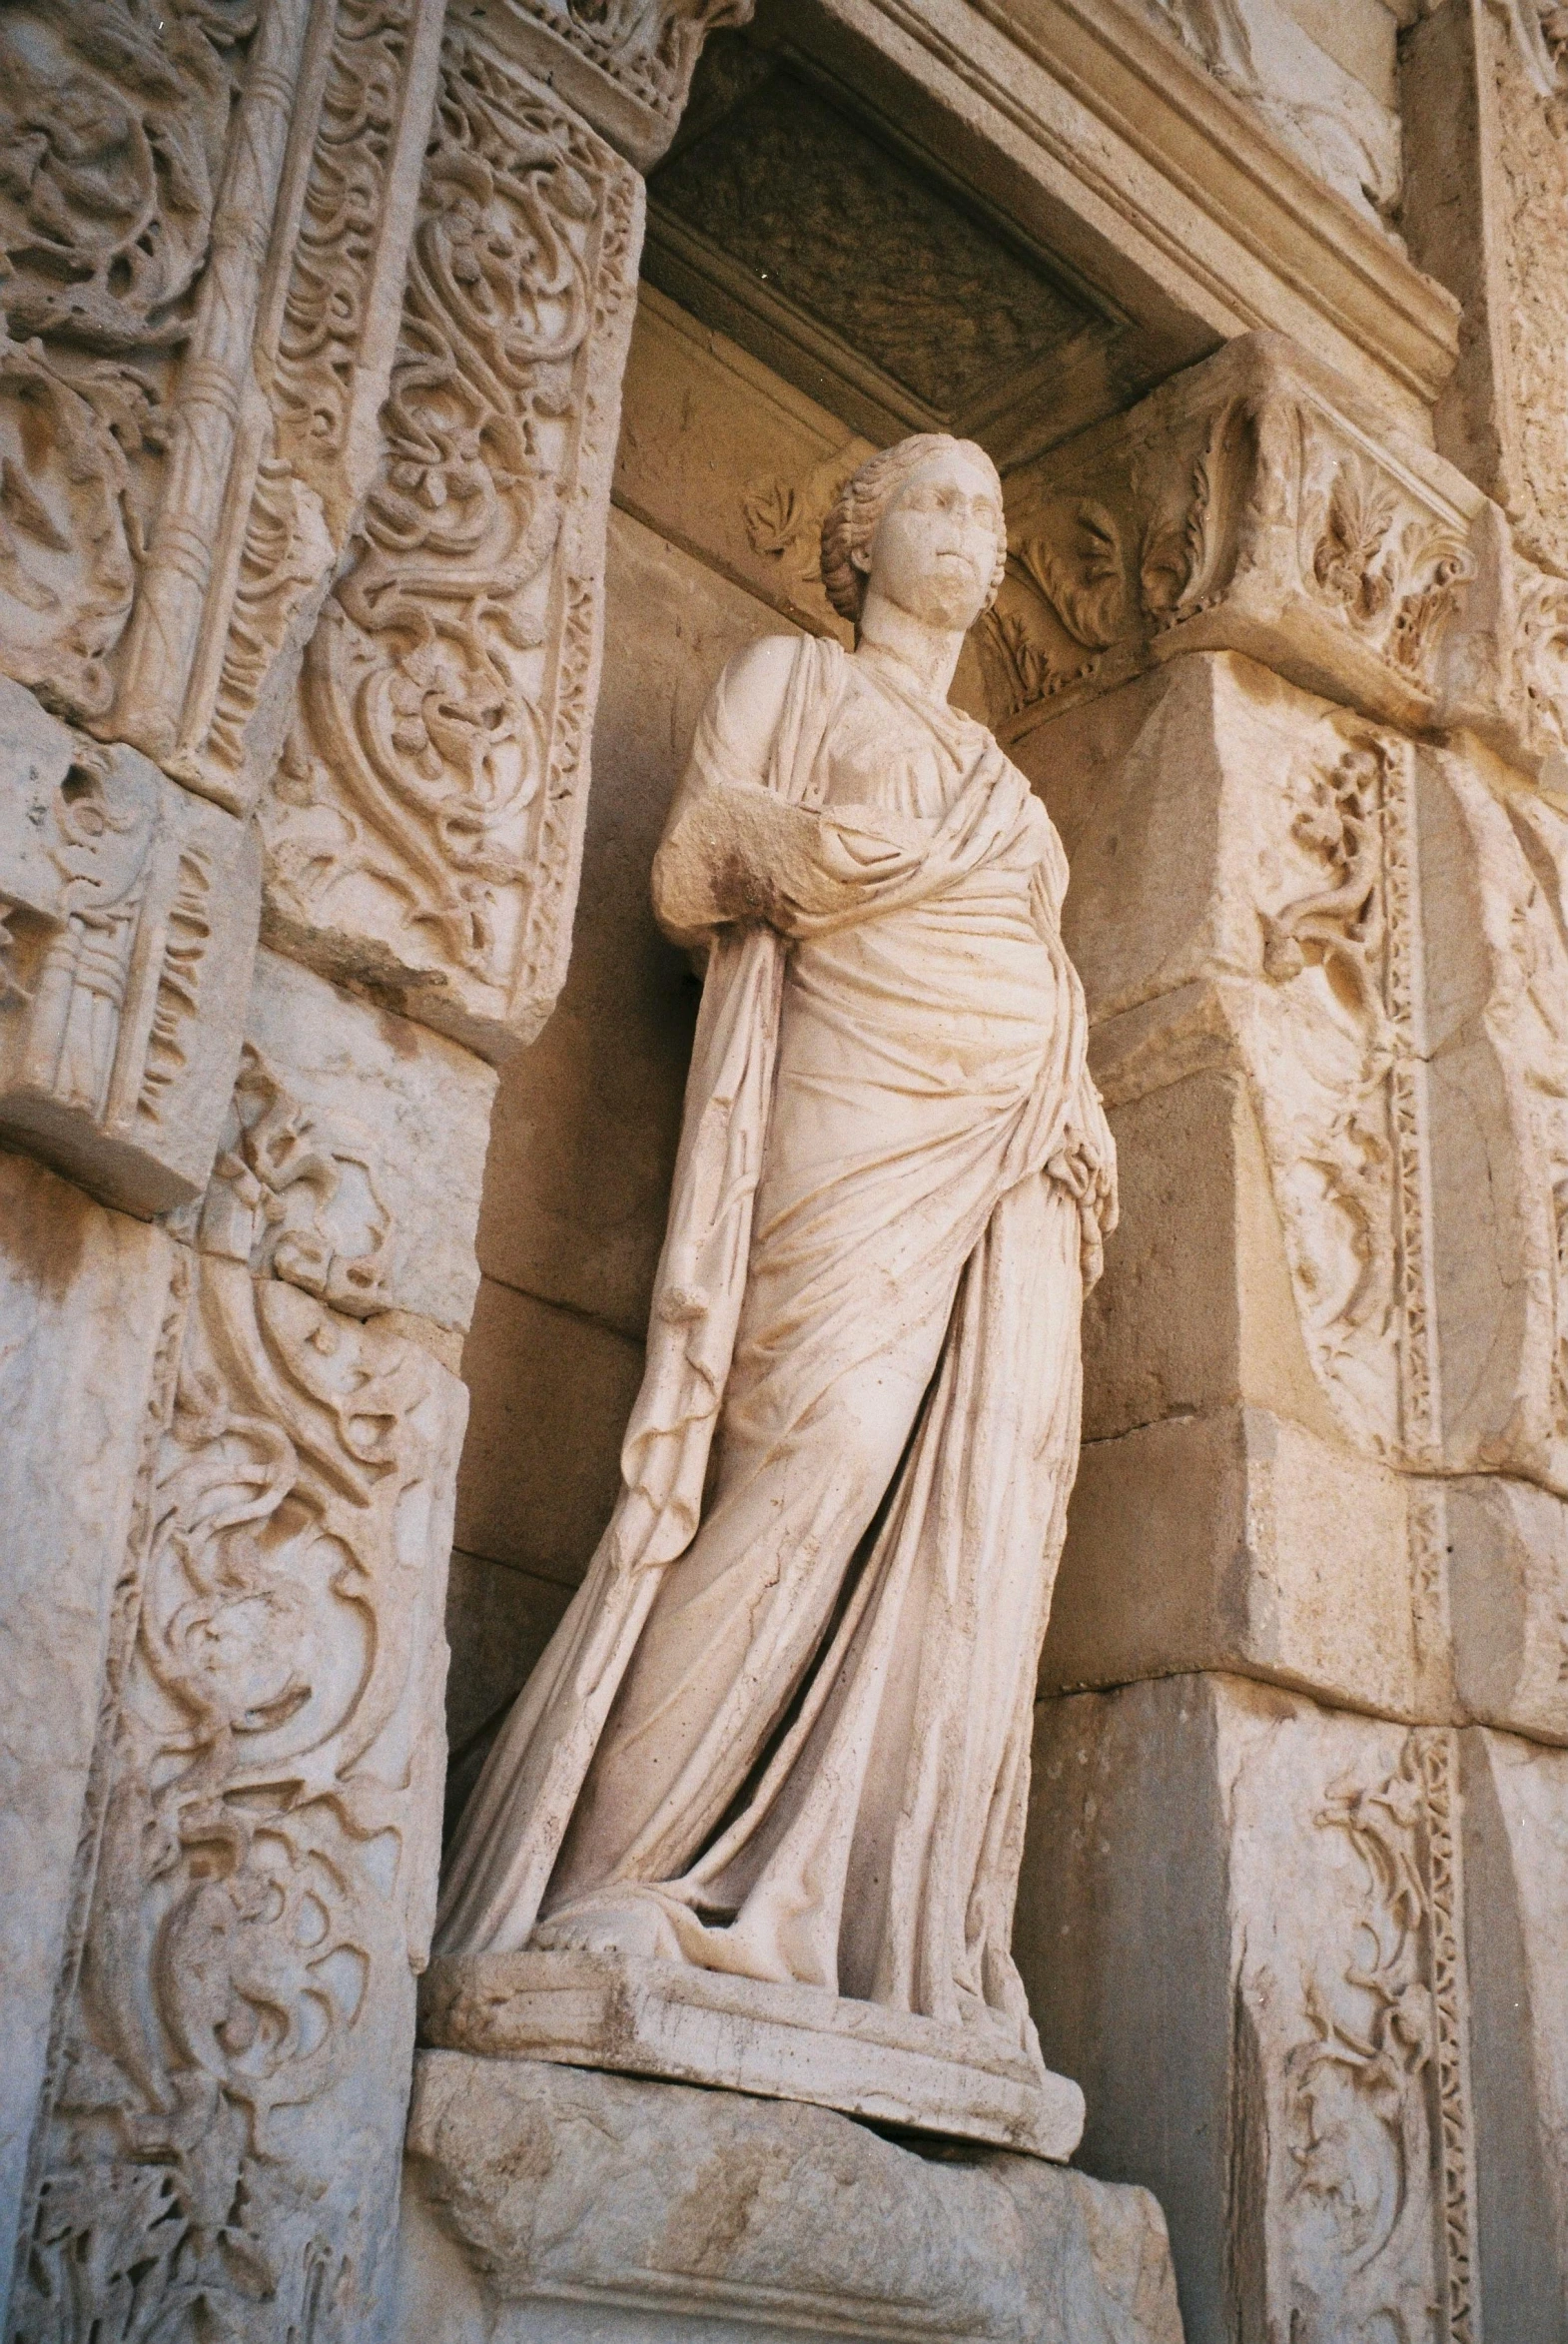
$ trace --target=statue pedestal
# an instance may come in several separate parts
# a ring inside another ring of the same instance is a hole
[[[545,2063],[425,2049],[416,2057],[402,2205],[395,2344],[825,2344],[848,2337],[939,2344],[1180,2344],[1181,2328],[1163,2215],[1150,2193],[992,2147],[945,2145],[922,2154],[827,2109]]]
[[[666,1961],[597,1953],[527,1951],[436,1959],[420,1984],[420,2024],[428,2044],[500,2057],[606,2069],[809,2103],[915,2130],[1013,2148],[1053,2161],[1069,2158],[1083,2131],[1085,2098],[1076,2082],[1041,2070],[978,2028],[956,2027],[801,1985],[781,1985]]]

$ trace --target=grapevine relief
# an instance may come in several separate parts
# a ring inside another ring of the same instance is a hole
[[[1258,905],[1263,993],[1258,997],[1257,1098],[1296,1297],[1313,1364],[1353,1435],[1383,1452],[1422,1462],[1437,1440],[1432,1379],[1423,1140],[1425,1112],[1411,972],[1413,879],[1408,837],[1408,754],[1398,743],[1372,735],[1343,745],[1336,756],[1309,760],[1292,776],[1289,845],[1278,868],[1312,873],[1309,885],[1293,884],[1273,909]]]
[[[1333,1965],[1309,1960],[1302,1972],[1304,2031],[1283,2059],[1285,2270],[1291,2344],[1334,2344],[1351,2335],[1384,2344],[1416,2344],[1436,2333],[1452,2344],[1474,2344],[1472,2300],[1474,2229],[1457,1854],[1453,1833],[1452,1737],[1435,1728],[1409,1734],[1393,1770],[1372,1790],[1347,1777],[1330,1786],[1317,1827],[1345,1836],[1362,1880],[1347,1954]]]

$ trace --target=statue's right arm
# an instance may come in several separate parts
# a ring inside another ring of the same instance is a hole
[[[766,787],[764,780],[795,657],[795,639],[780,636],[763,638],[732,657],[715,686],[700,726],[697,746],[675,799],[653,867],[654,913],[670,940],[686,947],[706,943],[722,925],[762,921],[790,935],[796,911],[831,909],[825,894],[836,887],[820,866],[818,818],[811,810],[790,804]]]

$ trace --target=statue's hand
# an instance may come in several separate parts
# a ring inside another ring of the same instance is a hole
[[[824,836],[824,819],[813,810],[792,805],[757,784],[719,784],[698,794],[659,848],[653,871],[654,905],[661,924],[677,943],[694,944],[725,924],[764,922],[786,936],[852,909],[857,896],[854,869]]]

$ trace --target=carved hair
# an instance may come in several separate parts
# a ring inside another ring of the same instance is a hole
[[[855,562],[857,552],[868,560],[875,531],[885,511],[914,474],[935,457],[953,450],[980,464],[996,481],[999,510],[1002,498],[1000,477],[990,456],[977,444],[943,432],[915,434],[869,457],[845,483],[823,521],[821,536],[821,578],[828,597],[838,614],[858,625],[868,582],[867,571]],[[1004,575],[1007,550],[1005,525],[999,525],[995,565],[984,608],[991,608]]]

